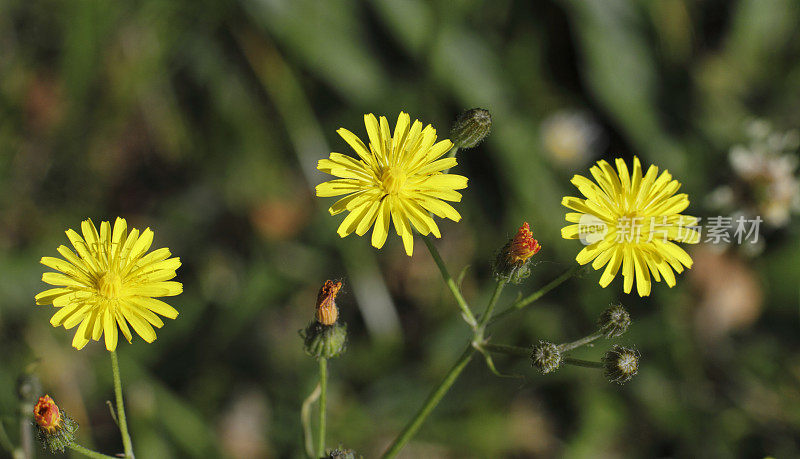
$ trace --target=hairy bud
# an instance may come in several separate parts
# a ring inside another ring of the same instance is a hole
[[[614,338],[620,336],[626,332],[631,323],[630,315],[622,305],[612,305],[602,313],[598,320],[599,331],[608,339]]]
[[[38,438],[45,448],[52,453],[63,452],[65,448],[74,442],[75,432],[79,427],[78,423],[68,416],[64,411],[60,409],[49,395],[41,396],[33,410],[35,424],[38,428]]]
[[[484,139],[488,136],[491,130],[492,120],[491,116],[488,110],[479,108],[474,108],[461,113],[456,120],[451,132],[451,140],[457,148],[463,149],[467,149],[475,147]]]
[[[541,341],[532,348],[530,357],[532,365],[544,374],[550,373],[556,370],[560,367],[562,360],[561,352],[558,346],[553,343],[544,341]]]
[[[629,381],[637,374],[639,365],[640,353],[634,349],[624,347],[619,345],[616,345],[604,355],[602,359],[604,366],[604,373],[609,381],[619,384],[623,384]]]

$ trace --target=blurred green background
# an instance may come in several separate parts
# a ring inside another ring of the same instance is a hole
[[[9,441],[19,445],[18,378],[36,382],[81,424],[80,441],[112,455],[123,447],[105,401],[113,397],[109,359],[101,343],[72,350],[72,333],[49,326],[52,307],[36,307],[32,296],[44,289],[38,260],[66,241],[63,231],[88,217],[97,222],[124,215],[132,226],[155,230],[155,247],[167,246],[185,262],[178,272],[186,292],[170,301],[182,314],[162,327],[153,345],[137,340],[119,349],[134,445],[138,457],[303,457],[299,406],[317,382],[317,364],[304,354],[298,332],[312,316],[317,289],[326,278],[344,280],[338,303],[351,332],[348,353],[331,362],[329,440],[375,458],[399,431],[463,349],[468,333],[420,240],[411,259],[395,236],[378,252],[363,238],[339,239],[326,209],[334,200],[314,198],[313,186],[327,178],[314,168],[331,151],[350,152],[334,130],[343,126],[364,137],[363,113],[386,114],[392,124],[400,110],[435,126],[443,138],[459,111],[477,106],[492,111],[493,134],[476,149],[460,152],[456,171],[471,178],[459,208],[464,220],[444,223],[438,247],[453,273],[468,268],[462,287],[473,305],[483,305],[491,292],[490,260],[525,219],[543,245],[530,280],[505,292],[503,302],[539,287],[571,265],[581,245],[560,238],[562,196],[578,194],[568,181],[598,158],[633,157],[668,168],[691,197],[690,215],[719,215],[719,188],[735,191],[722,203],[735,210],[782,204],[760,176],[756,193],[728,159],[734,146],[756,150],[754,137],[781,153],[789,166],[798,157],[792,130],[800,125],[800,4],[793,0],[606,0],[524,1],[166,0],[112,1],[2,0],[0,8],[0,414]],[[600,311],[619,300],[632,312],[634,326],[618,342],[636,345],[643,355],[639,376],[623,387],[607,383],[599,371],[568,367],[542,377],[523,360],[497,357],[500,370],[525,374],[525,380],[498,379],[476,358],[405,451],[403,457],[800,457],[800,356],[797,219],[787,218],[762,227],[759,250],[703,245],[691,248],[696,267],[680,276],[676,289],[656,283],[649,299],[621,293],[621,278],[602,290],[594,270],[552,292],[528,311],[492,329],[493,341],[526,346],[541,338],[561,342],[589,334]],[[597,360],[610,344],[605,341],[574,356]],[[796,186],[794,167],[787,166],[780,185]]]

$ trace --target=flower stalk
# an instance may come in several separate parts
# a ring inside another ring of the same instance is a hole
[[[473,339],[439,384],[430,394],[423,405],[395,439],[384,454],[382,458],[394,458],[417,432],[427,418],[453,385],[478,350],[475,339],[479,333],[477,321],[475,322]],[[491,315],[493,309],[492,302],[496,303],[502,290],[503,283],[498,283],[486,311],[481,319],[484,327],[492,324],[500,316],[519,310],[542,297],[546,293],[568,280],[578,271],[580,267],[573,267],[537,291],[525,298],[516,302],[497,315]],[[449,274],[437,251],[428,238],[423,237],[447,284],[451,286],[448,280],[452,283],[451,291],[463,310],[469,311],[469,308]],[[505,346],[482,342],[480,346],[484,349],[491,350],[503,349],[508,350],[511,346]],[[529,351],[525,349],[525,356],[529,355]],[[475,320],[470,311],[470,316]]]
[[[67,446],[70,449],[87,457],[95,459],[116,458],[113,456],[105,455],[95,451],[91,450],[80,445],[76,443],[73,443]]]
[[[581,270],[581,266],[575,265],[568,269],[558,277],[540,289],[530,295],[515,302],[507,308],[489,319],[488,325],[495,323],[498,320],[518,310],[522,309],[540,298],[550,291],[571,278]]]
[[[454,280],[450,274],[439,253],[428,236],[421,237],[432,256],[437,266],[446,285],[447,285],[462,311],[462,316],[469,326],[476,330],[478,324],[468,304],[464,298]]]
[[[135,458],[133,451],[131,438],[129,434],[124,407],[121,382],[118,359],[116,351],[110,351],[111,360],[116,402],[117,414],[117,418],[122,438],[125,458],[131,459]]]
[[[327,388],[327,359],[323,357],[319,359],[320,383],[319,416],[319,427],[317,451],[317,457],[322,457],[325,453],[326,420]]]

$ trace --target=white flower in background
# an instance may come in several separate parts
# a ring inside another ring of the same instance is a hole
[[[735,145],[729,153],[729,161],[734,172],[745,187],[742,193],[744,212],[762,216],[767,224],[774,227],[780,227],[787,224],[792,213],[800,210],[800,183],[796,176],[798,159],[795,153],[800,145],[800,133],[796,130],[785,132],[775,132],[767,121],[751,121],[745,129],[750,141],[748,145]]]
[[[603,135],[602,129],[592,116],[588,112],[580,110],[561,110],[546,118],[541,124],[540,128],[543,147],[554,163],[562,167],[573,167],[585,165],[598,155],[602,143]]]

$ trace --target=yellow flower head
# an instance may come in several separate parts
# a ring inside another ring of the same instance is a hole
[[[632,175],[622,159],[616,159],[616,171],[604,159],[589,169],[596,182],[576,174],[571,181],[586,198],[564,197],[561,204],[575,212],[566,213],[566,220],[572,224],[562,228],[562,237],[566,239],[580,239],[586,245],[575,258],[582,265],[591,262],[596,271],[606,266],[599,283],[604,288],[613,280],[621,266],[624,279],[624,292],[630,293],[635,279],[639,296],[648,296],[651,290],[651,274],[657,283],[663,278],[670,287],[675,285],[674,271],[681,273],[684,266],[691,268],[693,259],[681,248],[671,241],[698,243],[700,235],[692,226],[697,224],[698,218],[679,214],[690,205],[687,194],[675,194],[682,185],[665,170],[659,176],[657,167],[651,165],[644,177],[639,159],[634,157]]]
[[[35,298],[37,305],[52,305],[59,309],[49,321],[55,327],[62,325],[68,330],[80,324],[72,342],[73,348],[82,349],[90,339],[97,341],[104,334],[106,348],[111,352],[117,347],[118,327],[129,343],[132,337],[128,324],[148,343],[157,339],[153,327],[163,327],[163,322],[155,313],[173,319],[179,314],[173,307],[155,297],[175,296],[182,292],[182,283],[169,280],[176,276],[176,270],[181,264],[179,257],[171,258],[169,249],[162,248],[145,255],[153,242],[153,232],[148,228],[141,233],[136,229],[128,230],[125,219],[117,218],[112,229],[109,221],[101,222],[99,234],[90,218],[81,223],[82,236],[70,229],[66,234],[76,253],[63,244],[56,249],[65,258],[43,257],[40,263],[59,272],[45,272],[42,281],[57,287],[39,293]]]
[[[449,140],[436,141],[436,130],[430,125],[424,127],[418,119],[411,124],[409,114],[401,112],[392,136],[386,117],[380,116],[380,123],[372,113],[364,116],[369,142],[369,148],[353,133],[343,128],[336,131],[355,151],[359,159],[338,153],[331,153],[328,159],[319,160],[317,168],[321,171],[341,178],[322,183],[315,188],[318,197],[346,196],[336,202],[328,209],[332,216],[349,210],[337,232],[342,238],[354,232],[362,237],[373,225],[372,245],[380,249],[386,241],[391,219],[397,233],[402,239],[407,255],[414,253],[411,223],[420,234],[441,237],[439,229],[429,212],[439,217],[459,221],[461,216],[455,209],[444,201],[460,202],[462,195],[454,190],[467,188],[467,177],[442,172],[458,164],[455,158],[441,158],[453,146]]]

